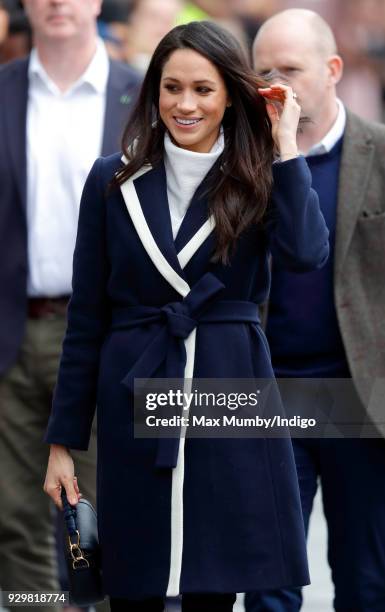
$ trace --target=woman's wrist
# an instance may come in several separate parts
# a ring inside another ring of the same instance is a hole
[[[70,455],[69,450],[66,446],[59,444],[52,444],[51,443],[50,448],[51,453],[60,453],[64,452]]]
[[[296,151],[292,151],[280,152],[279,157],[280,161],[287,161],[291,159],[297,158],[299,155],[299,153],[297,149]]]
[[[278,142],[278,150],[279,156],[282,161],[286,161],[290,159],[298,157],[299,153],[296,141],[291,138],[287,139],[285,138]]]
[[[281,161],[288,161],[289,159],[293,159],[299,155],[297,144],[294,140],[286,140],[283,142],[278,142],[278,149],[279,157]]]

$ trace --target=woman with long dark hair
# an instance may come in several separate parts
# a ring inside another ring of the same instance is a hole
[[[122,153],[95,162],[84,188],[74,260],[73,290],[59,375],[46,440],[52,445],[44,489],[60,508],[60,490],[63,485],[72,504],[80,499],[69,448],[86,449],[96,405],[98,421],[98,515],[105,587],[113,610],[164,610],[164,597],[182,594],[183,611],[222,612],[232,610],[235,592],[307,584],[308,576],[303,525],[290,439],[185,438],[185,424],[177,438],[134,438],[133,379],[182,379],[189,390],[189,379],[248,379],[273,377],[267,343],[258,317],[258,305],[265,300],[269,287],[268,253],[292,270],[309,270],[323,265],[328,255],[328,235],[304,158],[298,155],[295,138],[301,112],[291,88],[283,85],[268,87],[252,73],[235,39],[213,23],[203,22],[176,27],[161,41],[152,58],[136,107],[125,131]]]

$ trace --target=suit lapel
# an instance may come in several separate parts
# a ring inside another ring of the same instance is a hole
[[[4,94],[6,99],[5,110],[5,132],[11,161],[22,205],[25,212],[26,208],[27,174],[26,163],[26,133],[28,90],[28,69],[29,59],[24,59],[15,65],[11,85],[5,89]]]
[[[138,80],[133,78],[131,82],[126,68],[123,69],[118,63],[110,60],[110,66],[107,87],[103,138],[101,155],[105,156],[111,154],[119,150],[121,144],[120,139],[131,108],[137,94],[138,84]]]
[[[348,112],[343,145],[340,173],[338,197],[336,235],[334,272],[336,281],[341,272],[344,261],[360,211],[362,207],[367,189],[373,157],[374,147],[368,135],[359,121],[352,114]]]

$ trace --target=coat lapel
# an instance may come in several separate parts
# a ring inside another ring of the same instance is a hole
[[[106,96],[106,104],[102,148],[101,155],[106,156],[119,150],[120,146],[120,139],[132,105],[137,96],[139,85],[139,80],[135,73],[129,73],[127,67],[122,67],[118,62],[110,61],[110,65]]]
[[[154,264],[162,275],[181,296],[185,297],[190,290],[183,269],[191,258],[200,247],[214,228],[214,219],[207,219],[207,206],[197,193],[194,197],[186,215],[177,237],[180,250],[177,255],[176,244],[173,239],[167,191],[166,175],[163,161],[154,168],[148,166],[141,169],[121,186],[121,191],[131,218],[143,245]]]
[[[29,59],[24,59],[14,65],[14,73],[12,77],[12,84],[3,91],[6,98],[5,111],[5,130],[9,153],[21,201],[24,212],[26,209],[27,173],[26,164],[26,132],[27,112],[28,90],[28,69]]]
[[[167,187],[164,163],[162,162],[134,181],[135,188],[149,229],[162,253],[172,267],[184,279],[184,274],[179,262],[176,251],[172,233],[171,221],[167,193]]]
[[[186,212],[175,239],[175,248],[179,253],[191,238],[203,225],[206,221],[208,217],[208,206],[207,199],[204,194],[204,188],[205,182],[203,181],[196,191]]]
[[[334,272],[335,280],[339,278],[359,213],[362,207],[367,189],[371,166],[373,160],[374,146],[360,122],[352,114],[348,113],[344,139],[341,163],[338,198]]]
[[[207,188],[208,177],[210,176],[211,170],[196,190],[175,239],[175,247],[181,267],[184,268],[197,250],[214,230],[215,224],[214,217],[208,215],[208,201],[205,192]]]
[[[171,222],[169,217],[164,167],[151,168],[151,166],[145,166],[126,181],[120,186],[123,198],[134,226],[144,248],[155,266],[161,274],[178,293],[184,297],[188,294],[190,289],[181,270],[172,239]]]

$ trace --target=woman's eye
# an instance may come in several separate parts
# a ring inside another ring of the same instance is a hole
[[[178,90],[178,87],[175,85],[165,85],[165,89],[171,92],[174,92]]]
[[[211,92],[209,91],[213,91],[210,88],[206,87],[201,86],[203,87],[198,87],[197,90],[199,93],[205,94]]]

